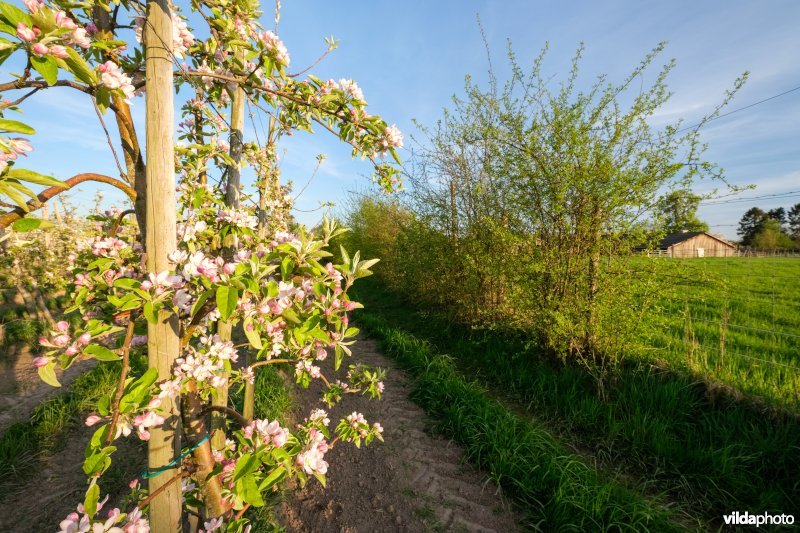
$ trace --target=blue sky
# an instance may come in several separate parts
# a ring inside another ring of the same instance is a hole
[[[506,40],[511,39],[521,64],[529,63],[547,41],[551,44],[543,72],[559,79],[567,73],[570,59],[581,40],[586,44],[581,77],[588,83],[599,73],[607,73],[612,81],[622,79],[660,40],[670,41],[662,60],[676,59],[677,65],[667,83],[675,95],[654,121],[684,119],[688,125],[712,110],[742,71],[751,71],[750,80],[727,110],[734,110],[800,86],[797,52],[800,48],[800,1],[616,1],[551,2],[483,0],[335,2],[311,0],[284,0],[279,34],[290,50],[293,71],[312,63],[324,48],[323,37],[333,35],[341,44],[314,72],[321,78],[354,78],[364,90],[370,111],[399,126],[408,135],[415,134],[412,119],[433,125],[453,94],[460,94],[468,72],[477,82],[486,81],[487,58],[475,18],[479,15],[487,36],[496,73],[502,82],[507,71]],[[800,90],[712,122],[706,127],[703,139],[709,143],[707,158],[721,165],[732,183],[757,185],[739,196],[748,198],[800,190]],[[37,151],[27,161],[29,167],[61,178],[89,170],[114,174],[115,166],[91,106],[83,96],[66,89],[54,89],[25,106],[27,121],[39,131],[33,139]],[[369,187],[370,164],[350,158],[350,151],[324,131],[316,135],[298,135],[286,141],[283,153],[283,174],[300,188],[311,174],[318,152],[328,156],[312,184],[297,202],[298,209],[313,210],[322,201],[343,202],[348,192]],[[780,199],[756,199],[701,207],[700,217],[710,223],[712,231],[735,237],[736,223],[747,208],[756,205],[766,209],[800,202],[800,194]],[[88,186],[71,196],[75,202],[89,203],[94,191]],[[298,219],[309,224],[318,220],[321,211],[297,212]],[[0,80],[19,67],[11,61],[0,68]],[[119,201],[119,194],[104,188],[107,201]],[[136,99],[134,108],[139,117],[144,107],[143,99]],[[703,193],[710,186],[700,183],[696,189]],[[269,11],[263,24],[271,26]]]

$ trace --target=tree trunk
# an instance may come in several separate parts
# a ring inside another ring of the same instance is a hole
[[[147,0],[147,22],[145,26],[146,53],[146,145],[148,160],[146,171],[147,200],[146,205],[146,264],[149,272],[159,272],[170,269],[168,254],[176,249],[176,210],[173,124],[174,119],[172,55],[167,43],[172,43],[172,24],[170,7],[167,0]],[[169,379],[180,346],[177,317],[163,312],[157,324],[148,323],[148,366],[157,369],[159,380]],[[161,469],[180,453],[181,418],[177,403],[167,399],[162,405],[167,419],[161,428],[153,428],[148,445],[148,466],[152,469]],[[150,525],[154,532],[181,532],[182,497],[180,484],[171,482],[168,487],[154,498],[150,505]],[[171,469],[149,479],[149,489],[152,494],[176,475],[176,469]]]
[[[244,109],[245,93],[238,85],[231,95],[231,115],[229,143],[230,147],[230,155],[234,163],[227,166],[226,204],[230,207],[235,209],[239,207],[240,201],[240,169],[243,147]],[[212,436],[212,446],[216,449],[221,449],[225,444],[226,416],[222,413],[214,412],[212,416],[211,424]],[[232,340],[232,324],[227,321],[219,321],[218,326],[218,334],[221,340],[226,341]],[[216,406],[228,406],[228,390],[227,385],[219,388],[217,396],[213,399],[212,404]],[[225,256],[232,256],[236,251],[237,243],[232,243],[225,250]]]

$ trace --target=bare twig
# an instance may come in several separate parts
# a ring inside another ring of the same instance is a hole
[[[100,111],[95,98],[91,96],[92,103],[98,119],[105,134],[108,145],[111,150],[121,178],[126,181],[130,181],[127,176],[122,167],[116,150],[111,139],[110,134]]]
[[[211,412],[219,412],[227,415],[233,418],[243,426],[247,426],[249,422],[246,417],[234,409],[226,406],[211,405],[207,405],[205,408],[206,411]]]
[[[190,474],[185,470],[179,472],[164,484],[150,494],[141,502],[136,506],[141,509],[147,505],[157,496],[162,492],[168,488],[171,484],[178,480],[188,476]]]
[[[119,419],[119,405],[124,392],[125,382],[130,368],[129,359],[132,337],[133,337],[136,314],[132,312],[130,315],[125,337],[122,348],[122,367],[112,408],[112,418],[106,438],[106,445],[110,444],[114,437],[117,423]]]

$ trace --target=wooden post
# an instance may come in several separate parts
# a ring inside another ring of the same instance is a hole
[[[146,56],[146,182],[147,190],[146,213],[146,265],[149,272],[159,272],[170,269],[168,254],[176,249],[176,216],[174,146],[173,67],[170,47],[173,39],[171,14],[168,0],[147,0],[147,16],[145,26]],[[158,370],[159,380],[170,378],[172,365],[179,353],[178,321],[176,316],[169,317],[165,311],[157,324],[148,323],[148,366]],[[167,420],[161,428],[152,428],[148,448],[148,466],[152,469],[162,468],[180,454],[181,417],[177,403],[167,399],[162,405],[167,414]],[[150,525],[153,532],[179,533],[182,529],[181,520],[182,497],[179,483],[172,483],[153,499],[150,505]],[[149,479],[149,489],[152,494],[173,478],[177,470],[171,469]]]
[[[226,204],[233,208],[238,208],[240,204],[240,190],[241,162],[243,147],[244,110],[245,97],[244,90],[238,85],[231,95],[231,116],[229,141],[230,149],[230,155],[234,163],[227,166]],[[224,448],[226,437],[226,418],[224,413],[215,412],[212,416],[211,424],[212,432],[212,446],[216,449]],[[221,340],[226,341],[232,340],[232,324],[227,321],[218,321],[218,334]],[[228,400],[228,385],[218,389],[217,397],[213,399],[213,405],[220,406],[227,406]],[[232,246],[226,247],[226,252],[234,253],[236,249],[236,242]],[[240,52],[239,56],[244,57]]]

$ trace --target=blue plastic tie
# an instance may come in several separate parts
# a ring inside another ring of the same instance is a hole
[[[147,479],[155,477],[179,465],[185,457],[186,457],[209,439],[208,434],[194,445],[188,449],[175,459],[161,468],[155,469],[151,469],[147,468],[141,472],[141,477]]]

